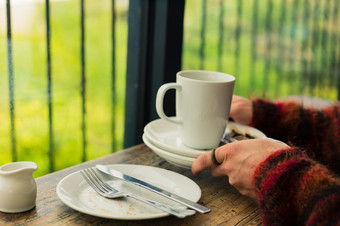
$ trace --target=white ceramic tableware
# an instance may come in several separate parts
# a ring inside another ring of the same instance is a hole
[[[23,161],[21,162],[14,162],[3,165],[0,168],[0,211],[8,213],[17,213],[26,211],[32,209],[36,204],[36,200],[37,190],[36,183],[32,175],[32,174],[37,168],[37,164],[33,162],[27,161]]]
[[[193,162],[196,158],[189,157],[176,154],[169,152],[158,147],[151,143],[144,133],[142,137],[144,143],[155,153],[166,160],[167,161],[172,164],[183,168],[191,169],[191,166]]]
[[[156,109],[160,118],[176,124],[180,127],[180,135],[184,144],[192,148],[199,149],[210,149],[218,146],[224,132],[229,115],[231,101],[233,93],[235,78],[232,76],[224,73],[208,71],[195,70],[193,71],[181,71],[177,73],[176,79],[176,83],[168,83],[161,86],[158,91],[156,98]],[[176,118],[171,118],[165,115],[163,108],[163,101],[165,93],[170,89],[176,89]]]
[[[195,158],[209,150],[204,150],[194,149],[184,145],[180,136],[179,129],[177,125],[162,119],[158,119],[148,123],[144,128],[144,133],[150,143],[160,149],[164,151],[170,152],[179,155]],[[267,136],[260,131],[255,128],[248,126],[243,125],[233,122],[229,122],[226,129],[225,134],[230,133],[230,129],[234,128],[241,133],[250,135],[256,138],[262,138]]]
[[[169,216],[169,214],[157,209],[137,200],[129,198],[115,199],[108,199],[100,196],[93,190],[83,178],[79,170],[65,177],[58,183],[56,191],[61,201],[71,208],[86,214],[94,216],[112,219],[129,220],[138,220],[151,219]],[[137,178],[181,196],[185,197],[192,201],[197,202],[201,196],[201,190],[197,184],[189,178],[175,172],[155,167],[141,165],[123,164],[106,165],[106,166]],[[151,199],[171,205],[175,207],[184,207],[177,203],[138,186],[114,178],[107,175],[101,174],[101,177],[112,186],[119,190],[130,192]]]

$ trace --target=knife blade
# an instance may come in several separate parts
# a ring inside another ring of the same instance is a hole
[[[210,209],[199,204],[177,195],[170,192],[162,189],[143,181],[110,168],[103,165],[96,165],[96,168],[102,172],[112,176],[123,180],[127,182],[132,183],[136,185],[144,188],[154,192],[169,199],[195,210],[201,213],[206,213],[210,212]]]

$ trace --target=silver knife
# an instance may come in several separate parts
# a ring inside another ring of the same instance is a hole
[[[152,191],[167,198],[186,206],[197,211],[201,213],[206,213],[210,212],[210,209],[199,204],[191,201],[189,200],[167,191],[152,185],[146,182],[142,181],[138,179],[125,174],[102,165],[96,165],[96,168],[102,172],[112,176],[123,180],[134,184],[144,188]]]

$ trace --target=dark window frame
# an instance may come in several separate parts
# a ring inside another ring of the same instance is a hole
[[[155,99],[158,88],[164,83],[176,81],[176,72],[181,70],[183,36],[184,14],[185,0],[130,0],[129,12],[127,72],[126,85],[125,118],[124,148],[126,148],[142,142],[143,127],[149,122],[157,118],[155,107]],[[170,93],[165,97],[164,108],[168,115],[173,115],[175,111],[175,106],[174,93]]]

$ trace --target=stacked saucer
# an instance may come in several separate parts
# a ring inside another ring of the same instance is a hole
[[[157,119],[147,124],[144,128],[144,133],[142,138],[145,144],[153,151],[158,155],[166,160],[171,163],[178,166],[191,169],[192,162],[200,155],[211,150],[194,149],[187,146],[182,143],[180,136],[179,129],[178,125],[169,122],[162,119]],[[227,127],[225,134],[230,134],[231,130],[234,129],[243,134],[247,134],[253,137],[258,138],[267,137],[262,132],[252,127],[246,126],[236,123],[232,122],[228,122]]]

